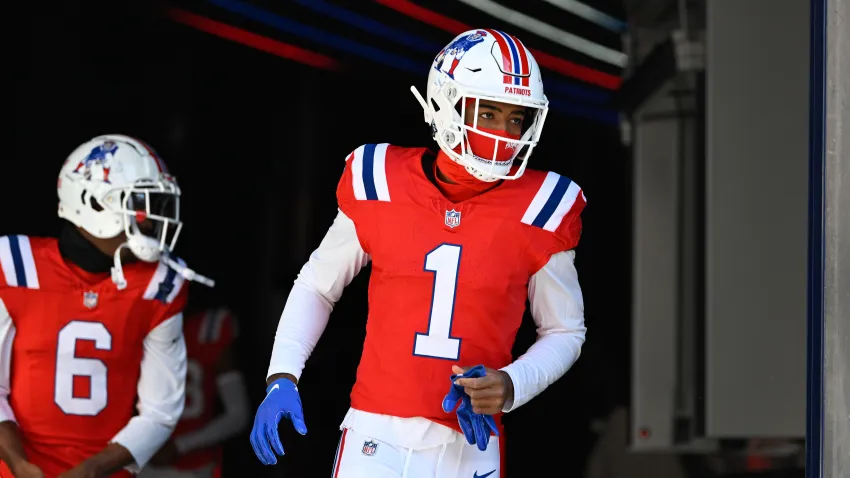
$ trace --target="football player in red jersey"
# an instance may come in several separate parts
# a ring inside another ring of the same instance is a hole
[[[183,409],[186,351],[182,330],[182,311],[186,298],[186,278],[213,285],[170,255],[182,225],[179,219],[179,188],[156,153],[142,141],[124,135],[106,135],[89,140],[70,154],[60,172],[58,184],[59,216],[67,221],[58,239],[17,236],[0,236],[0,478],[50,477],[75,478],[123,476],[144,466],[171,433]]]
[[[514,36],[495,30],[475,30],[462,33],[438,55],[431,67],[425,99],[414,90],[440,149],[436,155],[426,149],[367,143],[349,155],[337,192],[339,212],[327,235],[299,273],[281,316],[268,374],[267,395],[256,414],[250,441],[261,462],[272,465],[283,452],[276,425],[283,416],[302,434],[307,431],[296,383],[344,288],[369,260],[372,264],[365,343],[334,466],[334,478],[500,477],[502,470],[499,439],[500,415],[522,406],[567,372],[577,359],[585,337],[583,301],[574,262],[586,200],[579,186],[562,175],[525,168],[539,139],[548,108],[539,68],[529,50]],[[524,355],[513,361],[511,351],[528,299],[539,337]],[[455,374],[463,395],[448,394]],[[466,403],[453,412],[460,397]]]
[[[233,343],[237,335],[236,318],[227,308],[214,307],[192,312],[187,309],[184,333],[186,339],[188,358],[186,386],[186,405],[172,437],[152,459],[151,464],[142,471],[139,478],[198,478],[213,477],[220,473],[223,442],[243,430],[249,419],[249,401],[241,372],[237,370],[233,354]],[[223,407],[222,413],[216,413],[216,406],[219,401]]]

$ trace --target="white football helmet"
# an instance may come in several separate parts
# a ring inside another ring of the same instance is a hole
[[[431,124],[435,140],[443,151],[452,159],[465,166],[467,171],[482,181],[495,181],[501,179],[516,179],[523,174],[532,151],[538,142],[548,110],[548,100],[544,94],[540,68],[529,50],[514,36],[496,29],[469,30],[459,35],[437,55],[430,70],[425,100],[413,86],[412,91],[424,109],[425,122]],[[479,100],[489,100],[526,107],[529,113],[520,139],[511,138],[482,131],[477,125]],[[494,139],[494,151],[487,157],[480,151],[473,155],[470,146],[470,134]],[[474,124],[466,125],[464,121],[466,107],[476,107]],[[499,154],[499,148],[513,150],[510,155]],[[522,161],[519,167],[513,168],[516,157]]]
[[[75,149],[66,160],[60,172],[57,187],[59,200],[58,215],[98,238],[113,238],[124,232],[128,240],[115,251],[115,266],[112,272],[114,282],[121,288],[126,287],[120,260],[120,250],[125,246],[140,260],[148,262],[164,261],[188,278],[195,278],[194,272],[185,268],[169,257],[175,245],[182,227],[179,215],[180,190],[175,180],[168,172],[163,162],[150,146],[139,140],[128,136],[115,134],[96,137]]]

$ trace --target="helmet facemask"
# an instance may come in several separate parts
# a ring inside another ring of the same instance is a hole
[[[165,179],[156,182],[142,181],[122,191],[121,209],[117,212],[124,215],[124,231],[127,238],[127,246],[136,258],[146,262],[157,262],[163,253],[168,254],[174,249],[182,227],[179,215],[179,189],[174,182]]]
[[[112,272],[114,281],[120,289],[126,286],[121,268],[120,255],[121,248],[126,247],[140,260],[148,262],[162,262],[188,280],[197,282],[209,287],[214,287],[215,282],[187,267],[182,260],[170,257],[175,246],[183,225],[179,218],[180,204],[180,190],[176,183],[167,175],[162,175],[158,181],[141,180],[129,188],[123,189],[121,195],[121,208],[118,212],[124,215],[124,231],[128,241],[116,250]]]
[[[470,174],[483,181],[490,182],[502,179],[515,179],[521,176],[526,168],[528,159],[539,141],[548,108],[548,102],[541,105],[539,101],[517,99],[494,95],[472,89],[467,89],[455,82],[447,81],[441,87],[438,94],[432,95],[429,103],[422,104],[426,109],[426,117],[430,117],[436,141],[444,152],[452,159],[465,167]],[[482,100],[520,106],[526,108],[526,116],[519,139],[507,136],[482,128],[478,124]],[[475,108],[472,124],[466,124],[467,108]],[[485,143],[492,144],[492,150],[480,151],[476,146]],[[506,149],[512,151],[508,156]],[[520,163],[516,164],[518,158]]]
[[[114,254],[113,280],[120,290],[126,286],[121,260],[121,252],[125,247],[139,260],[146,262],[156,262],[168,258],[175,246],[183,225],[179,218],[179,202],[180,190],[176,183],[166,175],[161,174],[158,180],[140,179],[131,186],[111,189],[103,196],[103,201],[107,206],[105,212],[121,217],[126,241],[117,248]],[[109,206],[118,203],[118,208]]]

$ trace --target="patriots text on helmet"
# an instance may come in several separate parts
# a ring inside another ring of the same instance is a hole
[[[514,87],[510,86],[504,86],[505,93],[513,94],[523,96],[531,96],[531,89],[529,88]]]

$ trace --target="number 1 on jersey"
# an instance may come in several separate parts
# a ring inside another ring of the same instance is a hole
[[[426,255],[425,270],[434,273],[434,278],[431,307],[427,334],[415,333],[414,355],[452,360],[458,360],[461,340],[451,336],[451,332],[456,294],[457,280],[461,254],[461,246],[452,244],[442,244]]]

